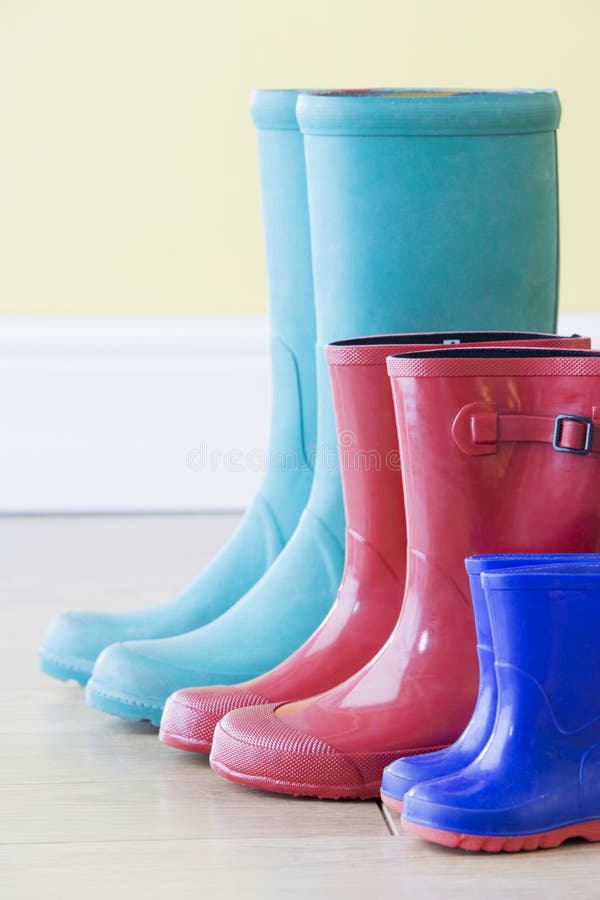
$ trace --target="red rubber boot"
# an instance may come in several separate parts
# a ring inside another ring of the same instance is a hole
[[[210,752],[214,729],[220,718],[232,709],[275,701],[295,700],[333,687],[367,662],[386,641],[398,617],[404,591],[406,534],[402,486],[392,399],[385,358],[405,345],[405,337],[388,337],[336,344],[326,348],[331,380],[341,462],[341,473],[346,517],[345,568],[337,598],[325,621],[306,643],[280,665],[260,677],[238,685],[181,689],[168,698],[162,717],[159,739],[173,746],[197,752]],[[391,453],[395,455],[395,465],[389,465]],[[428,335],[426,346],[435,346]]]
[[[404,592],[406,557],[405,515],[392,397],[385,362],[387,355],[403,350],[432,348],[446,342],[473,343],[490,342],[535,343],[541,345],[590,346],[587,339],[558,338],[550,335],[507,332],[424,334],[370,337],[339,342],[327,348],[340,450],[343,489],[347,523],[345,569],[337,599],[328,617],[310,639],[284,662],[259,678],[238,685],[189,688],[177,691],[168,699],[161,721],[160,740],[173,746],[197,752],[209,752],[216,723],[229,711],[246,706],[302,699],[326,691],[345,680],[365,665],[384,644],[397,621]]]
[[[464,558],[475,553],[599,551],[600,541],[600,356],[572,350],[464,348],[396,357],[389,361],[399,434],[408,527],[408,564],[406,593],[397,626],[387,643],[367,666],[335,689],[302,702],[280,706],[274,704],[229,712],[216,728],[210,765],[219,773],[243,784],[283,793],[333,798],[377,797],[383,768],[395,758],[430,751],[453,743],[467,724],[474,706],[478,679],[474,628]]]

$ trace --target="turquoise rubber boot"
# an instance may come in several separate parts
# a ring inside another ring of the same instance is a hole
[[[352,335],[412,331],[505,329],[554,330],[556,311],[557,253],[557,205],[555,130],[559,115],[558,97],[552,92],[423,97],[377,92],[369,94],[302,94],[296,110],[305,139],[317,326],[318,439],[313,488],[296,532],[265,576],[226,614],[198,631],[172,638],[115,645],[102,652],[86,692],[90,704],[110,713],[158,723],[167,695],[185,686],[231,684],[249,680],[276,666],[300,646],[319,625],[334,601],[343,569],[344,517],[336,448],[337,441],[323,345]]]
[[[269,451],[269,468],[252,503],[231,539],[195,582],[174,599],[150,609],[124,613],[69,612],[58,617],[49,628],[40,651],[41,670],[56,677],[87,683],[97,657],[106,646],[119,641],[172,636],[195,629],[218,617],[248,591],[268,569],[292,535],[308,499],[313,477],[310,455],[316,440],[315,322],[305,170],[302,139],[295,118],[296,91],[258,91],[252,99],[252,114],[257,131],[267,261],[272,337],[272,418]]]
[[[305,142],[316,300],[321,313],[334,318],[343,302],[357,309],[356,334],[375,333],[381,315],[393,318],[396,331],[486,330],[555,331],[558,293],[558,206],[556,132],[560,117],[560,103],[555,91],[478,92],[390,91],[301,93],[296,112]]]

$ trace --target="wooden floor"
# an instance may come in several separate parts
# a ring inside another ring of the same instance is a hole
[[[0,703],[0,898],[33,900],[108,897],[373,898],[594,898],[600,897],[600,846],[576,842],[554,851],[502,856],[469,855],[428,845],[402,832],[376,802],[326,802],[290,799],[248,790],[217,778],[203,758],[162,746],[150,726],[129,724],[87,708],[81,688],[53,681],[37,672],[36,650],[47,622],[65,608],[110,609],[147,606],[169,596],[194,575],[234,527],[234,516],[154,516],[150,517],[57,517],[0,519]]]

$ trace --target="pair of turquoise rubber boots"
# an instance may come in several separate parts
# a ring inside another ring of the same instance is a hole
[[[166,697],[184,686],[240,683],[276,666],[302,644],[318,626],[333,603],[343,569],[345,525],[331,396],[323,350],[327,343],[359,335],[452,330],[555,330],[558,275],[558,220],[556,134],[561,110],[555,92],[383,91],[314,92],[258,91],[252,97],[252,116],[257,129],[272,331],[272,421],[268,470],[254,500],[230,541],[197,580],[174,599],[144,611],[116,613],[69,612],[56,619],[47,632],[40,653],[41,668],[50,675],[87,684],[87,702],[105,712],[159,724]]]

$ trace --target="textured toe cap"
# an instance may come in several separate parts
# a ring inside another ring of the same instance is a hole
[[[169,745],[195,752],[210,753],[215,728],[222,717],[229,712],[243,707],[258,706],[267,702],[265,698],[247,688],[240,686],[218,686],[203,688],[190,688],[179,690],[168,698],[161,720],[160,739]]]
[[[384,763],[371,754],[363,755],[358,759],[342,753],[319,738],[289,726],[284,719],[275,714],[276,704],[239,709],[229,713],[220,721],[215,731],[211,756],[211,765],[219,774],[252,787],[301,796],[316,796],[324,798],[369,797],[378,795],[381,773]]]

